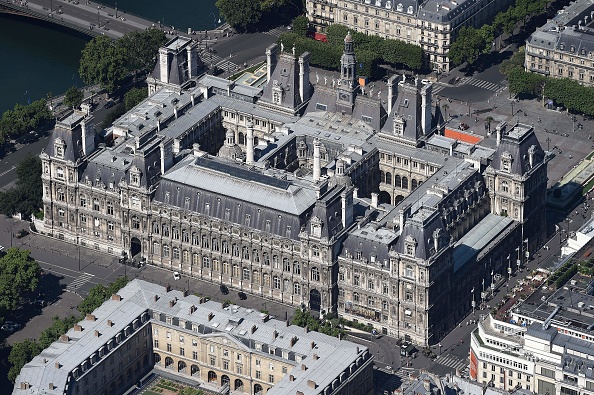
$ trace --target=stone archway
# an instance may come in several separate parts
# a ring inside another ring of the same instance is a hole
[[[208,374],[208,382],[212,382],[216,383],[217,381],[217,374],[213,371],[209,371]]]
[[[178,372],[183,373],[185,373],[187,365],[186,364],[184,361],[179,361],[178,364]]]
[[[385,191],[381,191],[379,194],[378,199],[379,203],[382,204],[387,203],[385,204],[390,204],[391,202],[391,197],[389,193]]]
[[[255,383],[257,384],[254,384],[254,394],[257,395],[261,395],[263,392],[263,387],[259,384]]]
[[[320,311],[321,307],[321,296],[320,292],[316,289],[312,289],[310,290],[309,301],[309,308],[312,310],[316,311]]]
[[[200,370],[198,365],[192,364],[191,367],[191,376],[199,376],[200,374]]]
[[[243,390],[243,384],[242,380],[238,379],[237,378],[234,382],[234,390],[244,391]]]
[[[228,376],[226,375],[222,375],[221,378],[221,386],[225,386],[226,385],[230,387],[230,380]]]
[[[402,195],[397,195],[394,200],[394,205],[398,205],[403,199],[404,201],[404,196]]]
[[[174,362],[172,358],[170,357],[166,357],[165,360],[165,368],[168,369],[174,369]]]
[[[156,365],[160,365],[161,363],[161,358],[160,354],[156,353],[154,353],[154,361]]]
[[[131,251],[131,258],[133,258],[142,252],[141,242],[140,241],[137,237],[133,237],[131,240],[130,253]]]

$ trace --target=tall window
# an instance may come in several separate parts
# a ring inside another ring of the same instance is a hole
[[[110,215],[114,215],[114,210],[113,203],[109,202],[107,202],[107,214]]]
[[[296,261],[293,264],[293,273],[297,275],[300,275],[301,271],[301,267],[300,262]]]
[[[301,285],[298,283],[294,283],[294,289],[293,291],[295,295],[301,295]]]
[[[319,270],[317,267],[313,267],[312,269],[311,267],[311,280],[315,281],[319,281],[320,279],[320,275]]]

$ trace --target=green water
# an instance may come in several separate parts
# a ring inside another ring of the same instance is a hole
[[[28,18],[8,16],[0,13],[0,113],[12,108],[16,102],[23,104],[46,96],[49,91],[54,95],[61,94],[72,85],[83,86],[78,74],[78,64],[81,52],[89,38],[49,24],[41,24]],[[190,26],[193,30],[212,29],[219,16],[213,0],[180,1],[129,0],[117,2],[119,10],[133,13],[151,20],[164,22],[169,26],[173,25],[178,29],[186,30]],[[109,0],[102,3],[114,6],[116,2]]]

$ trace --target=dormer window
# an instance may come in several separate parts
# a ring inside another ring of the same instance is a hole
[[[395,136],[402,136],[405,124],[405,123],[404,119],[400,116],[396,116],[395,118],[394,116],[393,127],[393,132]]]
[[[321,237],[322,224],[321,220],[317,217],[313,217],[311,221],[311,232],[312,236],[317,237]]]
[[[504,152],[501,156],[501,170],[506,172],[510,172],[511,170],[511,166],[513,158],[509,152]]]
[[[65,141],[61,138],[57,138],[54,143],[54,147],[55,155],[58,158],[63,159],[64,157],[65,145],[66,147]]]
[[[415,239],[410,235],[406,237],[404,242],[405,246],[405,254],[411,256],[415,256],[416,253],[417,243],[416,239]]]
[[[132,186],[140,186],[141,173],[139,168],[135,166],[133,166],[130,170],[130,182]]]

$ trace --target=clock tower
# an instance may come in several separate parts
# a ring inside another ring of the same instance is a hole
[[[353,41],[352,35],[349,31],[344,40],[344,47],[343,54],[341,58],[341,74],[338,82],[337,97],[337,104],[348,108],[351,112],[354,105],[355,93],[354,93],[357,86],[356,79],[356,60],[354,52]]]

